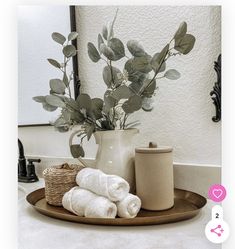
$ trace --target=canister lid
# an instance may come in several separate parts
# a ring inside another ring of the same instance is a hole
[[[168,146],[160,146],[158,147],[156,143],[150,142],[149,145],[149,147],[139,147],[135,149],[135,152],[138,153],[152,154],[159,153],[165,153],[172,152],[173,150],[173,148]]]

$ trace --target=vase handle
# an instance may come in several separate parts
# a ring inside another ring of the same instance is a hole
[[[81,132],[81,130],[77,130],[75,131],[70,135],[69,142],[69,148],[72,144],[72,143],[74,136]],[[85,161],[86,160],[84,160],[80,157],[76,158],[81,162],[82,166],[86,167],[90,167],[89,166]]]

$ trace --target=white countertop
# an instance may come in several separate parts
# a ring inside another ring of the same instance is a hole
[[[202,210],[199,215],[190,220],[174,223],[161,225],[141,226],[118,227],[112,226],[106,226],[88,225],[58,220],[42,215],[32,208],[26,201],[24,197],[20,195],[18,203],[18,239],[19,249],[220,249],[221,245],[213,244],[207,240],[204,234],[204,229],[212,214],[210,214],[213,204],[209,199],[207,204]],[[40,178],[40,182],[27,184],[19,183],[20,188],[28,193],[43,186],[43,180]]]

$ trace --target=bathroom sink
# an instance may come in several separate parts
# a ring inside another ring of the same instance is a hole
[[[18,200],[19,200],[25,197],[26,195],[26,191],[23,187],[19,185],[18,188]]]
[[[18,185],[18,200],[20,200],[26,197],[27,195],[33,191],[34,191],[45,186],[44,181],[41,177],[39,180],[39,181],[31,183],[25,183],[19,182]]]

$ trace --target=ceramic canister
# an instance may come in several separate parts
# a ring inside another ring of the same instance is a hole
[[[172,147],[159,147],[155,144],[150,142],[149,147],[135,148],[135,162],[136,184],[136,192],[137,196],[141,199],[143,209],[152,210],[156,211],[159,210],[165,210],[173,207],[174,203],[174,194],[173,171],[173,151]]]

